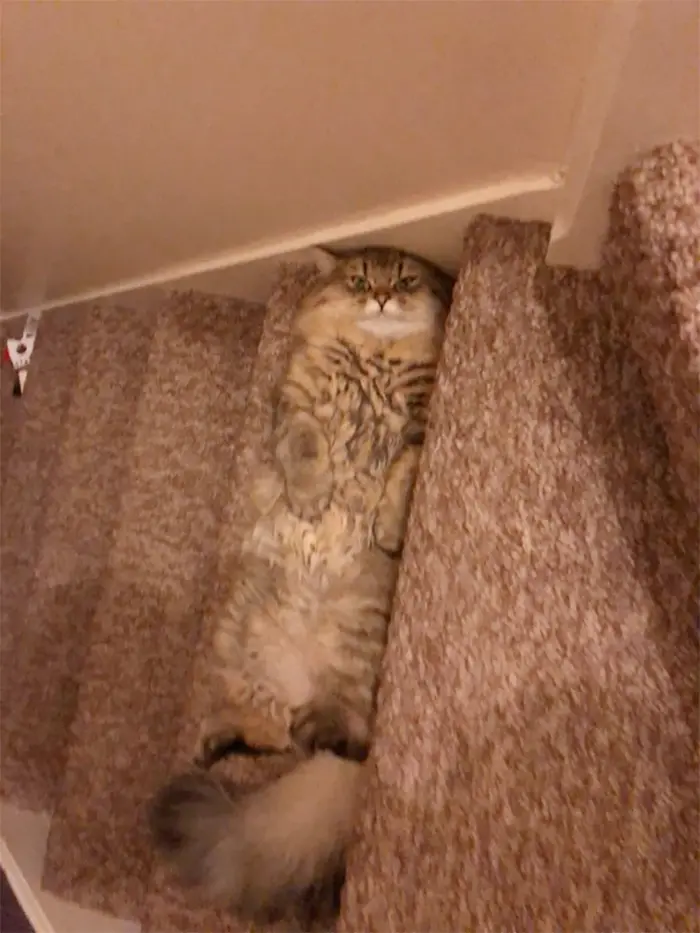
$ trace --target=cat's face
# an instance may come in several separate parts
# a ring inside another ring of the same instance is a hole
[[[305,317],[314,319],[320,324],[325,321],[341,326],[346,325],[381,339],[396,340],[414,334],[434,331],[442,327],[449,299],[450,283],[440,272],[410,256],[394,250],[375,248],[339,256],[320,253],[317,260],[322,275],[305,302]]]

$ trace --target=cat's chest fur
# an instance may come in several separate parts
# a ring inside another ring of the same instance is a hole
[[[412,423],[423,421],[425,404],[433,381],[435,363],[426,355],[402,353],[394,346],[361,348],[339,339],[322,346],[308,348],[300,365],[307,367],[314,384],[314,398],[313,413],[323,425],[337,459],[343,456],[358,466],[385,466],[404,444]]]

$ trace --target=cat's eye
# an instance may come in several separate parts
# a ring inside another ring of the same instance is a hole
[[[349,283],[352,290],[357,293],[361,293],[366,292],[371,288],[368,280],[365,276],[357,275],[350,278]]]
[[[419,283],[419,278],[416,276],[404,276],[399,279],[396,284],[396,289],[399,291],[410,291],[416,288]]]

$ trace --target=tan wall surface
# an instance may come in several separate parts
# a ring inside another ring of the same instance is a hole
[[[222,251],[338,221],[383,206],[390,207],[529,172],[553,171],[561,164],[585,73],[607,3],[602,0],[483,2],[335,2],[102,2],[2,2],[2,308],[78,293]]]

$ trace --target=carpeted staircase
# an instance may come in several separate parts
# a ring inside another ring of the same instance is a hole
[[[623,176],[616,190],[603,269],[594,275],[549,269],[544,263],[548,229],[481,217],[469,228],[443,356],[388,646],[368,793],[350,865],[339,928],[345,932],[537,929],[655,931],[698,929],[698,647],[700,436],[700,153],[695,146],[677,144],[654,151]],[[236,919],[193,904],[156,864],[146,834],[144,802],[172,771],[188,763],[207,688],[207,622],[234,568],[248,482],[269,427],[271,393],[284,364],[291,310],[308,271],[285,269],[267,309],[191,294],[171,296],[152,314],[121,307],[50,313],[43,320],[25,398],[15,399],[2,375],[2,795],[19,806],[52,813],[43,885],[64,899],[139,922],[145,933],[246,930]],[[264,779],[256,763],[229,761],[225,767],[241,781]],[[301,928],[302,920],[287,919],[275,929]]]

